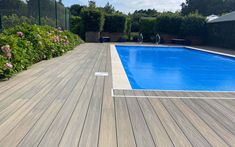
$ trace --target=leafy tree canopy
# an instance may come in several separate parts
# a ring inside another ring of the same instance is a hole
[[[181,9],[182,14],[186,15],[195,12],[197,12],[202,15],[206,16],[214,14],[216,15],[220,15],[224,13],[229,13],[227,12],[235,11],[235,0],[186,0],[186,2],[182,4],[182,11]]]

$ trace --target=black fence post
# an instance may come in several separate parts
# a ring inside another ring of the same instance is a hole
[[[71,16],[70,9],[67,10],[69,10],[68,15],[69,19],[68,17],[68,30],[70,30],[70,18]]]
[[[57,12],[58,14],[57,7],[58,9],[57,5],[57,1],[55,0],[55,17],[56,21],[55,19],[56,23],[56,28],[58,28],[58,15]]]
[[[67,26],[67,9],[65,7],[65,28],[68,29]]]
[[[40,0],[38,0],[38,24],[41,25],[41,9]]]
[[[3,30],[3,25],[2,22],[3,24],[2,18],[2,14],[0,14],[0,32],[4,31]]]

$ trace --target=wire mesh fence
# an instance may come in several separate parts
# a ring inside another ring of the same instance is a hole
[[[26,22],[32,24],[45,25],[49,25],[55,27],[59,27],[63,29],[69,29],[69,20],[70,14],[69,9],[64,6],[62,2],[62,0],[13,0],[0,0],[0,30],[14,26],[23,23],[21,22]]]

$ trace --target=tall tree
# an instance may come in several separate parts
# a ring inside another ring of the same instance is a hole
[[[115,11],[114,6],[113,8],[113,4],[112,6],[109,2],[103,7],[105,8],[103,8],[105,13],[110,14],[114,13]]]
[[[235,10],[235,0],[186,0],[186,2],[182,4],[182,14],[186,15],[194,12],[198,12],[198,13],[203,15],[206,16],[213,14],[220,15],[224,13],[230,12]]]

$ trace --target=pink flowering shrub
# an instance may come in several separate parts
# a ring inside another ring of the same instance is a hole
[[[0,79],[8,78],[14,74],[23,70],[26,70],[29,66],[42,60],[44,60],[59,56],[60,56],[70,50],[71,50],[77,45],[83,42],[79,36],[73,34],[68,31],[64,31],[47,26],[40,26],[34,25],[25,24],[4,30],[4,32],[0,34]]]
[[[17,34],[19,37],[23,37],[24,36],[23,32],[17,32]]]

